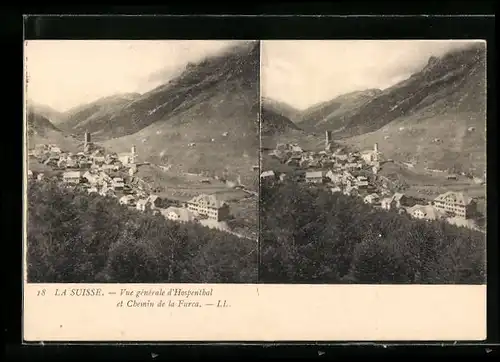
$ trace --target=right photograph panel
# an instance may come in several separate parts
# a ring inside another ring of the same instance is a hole
[[[383,40],[359,40],[317,41],[261,41],[261,99],[260,255],[259,278],[261,283],[294,284],[486,284],[486,42],[469,40]]]

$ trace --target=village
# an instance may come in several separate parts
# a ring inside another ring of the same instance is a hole
[[[305,151],[297,144],[277,144],[275,149],[269,152],[269,156],[277,160],[282,164],[289,166],[290,172],[281,172],[271,169],[264,170],[260,176],[262,185],[286,182],[296,182],[303,183],[312,187],[322,187],[333,193],[341,193],[345,195],[362,198],[363,202],[383,210],[392,210],[402,214],[407,214],[416,219],[431,220],[445,220],[451,224],[480,230],[475,221],[479,214],[477,200],[462,191],[447,191],[432,199],[414,196],[406,194],[392,181],[378,174],[384,163],[395,162],[390,159],[384,159],[383,154],[379,151],[378,144],[374,144],[373,149],[362,151],[350,151],[343,147],[334,147],[331,131],[325,131],[325,149],[319,152]],[[446,178],[451,181],[458,179],[456,175],[449,174]],[[474,182],[484,185],[486,179],[481,179]]]
[[[121,204],[139,211],[163,216],[167,219],[177,222],[195,222],[208,227],[230,232],[225,222],[232,217],[229,204],[218,198],[216,194],[200,194],[186,201],[182,201],[157,195],[146,182],[135,176],[140,166],[148,163],[138,163],[136,146],[131,146],[131,151],[127,153],[107,153],[92,142],[90,133],[86,132],[84,138],[83,151],[76,153],[66,152],[55,145],[40,144],[28,152],[28,157],[50,168],[54,172],[39,172],[28,169],[28,179],[39,181],[50,179],[56,180],[66,187],[76,188],[84,190],[90,194],[94,193],[102,196],[115,198]],[[233,232],[236,236],[242,236]]]

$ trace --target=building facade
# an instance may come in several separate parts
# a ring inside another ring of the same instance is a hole
[[[187,202],[187,206],[188,210],[199,215],[205,216],[211,219],[218,221],[222,221],[228,219],[230,215],[229,205],[221,200],[217,199],[216,195],[207,195],[203,194],[193,198]]]
[[[326,181],[326,176],[327,172],[323,171],[312,171],[310,172],[306,172],[306,180],[308,183],[319,184],[320,184]]]
[[[81,172],[77,171],[72,171],[68,172],[65,172],[63,175],[63,181],[70,184],[79,184],[81,181],[82,176]]]
[[[118,159],[122,164],[127,166],[130,165],[135,165],[137,161],[137,154],[136,147],[134,144],[131,148],[131,152],[129,153],[120,153],[117,155]]]
[[[380,154],[377,143],[375,143],[373,149],[364,151],[360,155],[366,164],[374,166],[377,166],[377,172],[380,165],[379,163],[380,161]]]
[[[435,208],[440,211],[452,214],[457,217],[467,219],[471,217],[475,212],[477,208],[477,205],[475,200],[467,196],[461,192],[451,192],[451,191],[440,195],[435,198],[433,203]]]

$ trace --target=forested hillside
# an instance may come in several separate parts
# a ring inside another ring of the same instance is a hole
[[[116,200],[63,188],[54,183],[46,182],[29,183],[27,193],[28,207],[27,244],[28,282],[87,283],[100,282],[123,283],[167,283],[171,282],[202,283],[254,283],[257,277],[257,247],[254,241],[239,238],[231,234],[206,228],[196,224],[179,224],[165,220],[163,216],[142,213],[118,204]]]
[[[290,183],[261,187],[260,225],[261,260],[259,274],[260,281],[267,283],[326,283],[395,284],[399,283],[434,284],[482,284],[486,282],[486,241],[483,233],[450,225],[444,222],[431,222],[412,219],[408,216],[375,209],[356,198]]]

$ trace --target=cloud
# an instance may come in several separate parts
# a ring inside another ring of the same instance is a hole
[[[322,41],[314,40],[295,40],[291,41],[262,41],[262,64],[261,79],[263,96],[286,102],[293,106],[303,109],[320,102],[332,99],[339,95],[355,91],[373,88],[384,89],[408,77],[425,66],[430,56],[439,56],[453,49],[463,47],[471,42],[454,40],[436,41],[410,40],[379,41],[357,40]]]
[[[27,77],[27,97],[39,103],[48,105],[58,110],[63,111],[75,106],[93,101],[99,98],[118,93],[142,92],[158,84],[159,79],[164,80],[171,71],[173,75],[177,69],[184,67],[187,62],[196,61],[232,45],[235,41],[79,41],[69,40],[55,41],[37,40],[25,42],[25,66]],[[158,76],[150,79],[151,73]]]

